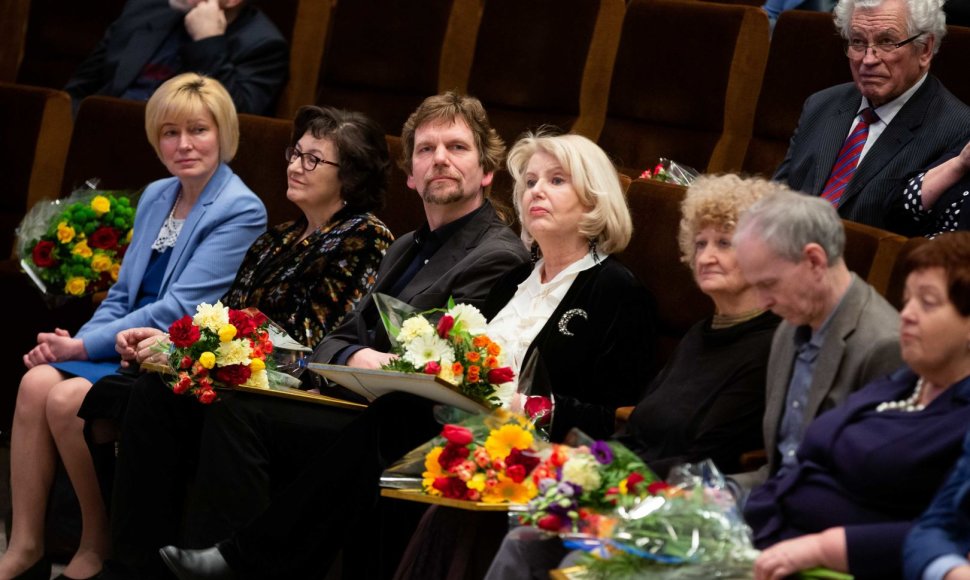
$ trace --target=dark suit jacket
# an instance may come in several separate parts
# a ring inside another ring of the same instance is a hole
[[[276,97],[288,75],[288,47],[285,39],[275,26],[263,13],[247,5],[227,29],[224,35],[187,43],[181,47],[181,68],[178,72],[198,72],[217,79],[226,87],[240,113],[271,114]],[[183,28],[183,14],[170,8],[167,0],[129,0],[119,18],[111,25],[94,51],[79,67],[64,89],[71,95],[75,108],[84,97],[96,94],[121,97],[174,28]]]
[[[488,319],[496,313],[483,308],[486,298],[496,281],[515,267],[528,262],[529,256],[523,243],[509,227],[502,221],[488,203],[468,224],[452,235],[396,297],[421,310],[444,307],[450,295],[457,302],[470,304],[480,308]],[[338,353],[348,346],[359,345],[386,352],[391,346],[379,318],[373,298],[374,293],[387,293],[411,261],[416,248],[412,231],[396,240],[390,247],[381,263],[374,288],[318,346],[313,356],[314,362],[332,363]]]
[[[849,572],[858,580],[899,578],[902,571],[902,546],[907,533],[951,472],[959,456],[970,416],[970,376],[950,386],[920,413],[894,412],[873,412],[879,402],[903,400],[912,394],[917,376],[906,367],[850,395],[844,404],[813,421],[799,447],[797,465],[753,491],[745,508],[745,519],[752,528],[755,546],[762,549],[781,540],[843,526],[845,530]]]
[[[908,175],[929,165],[954,146],[965,143],[970,135],[970,108],[954,96],[932,75],[928,75],[924,83],[902,108],[863,159],[844,193],[838,209],[841,217],[884,229],[897,230],[900,217],[894,214],[895,200],[902,195]],[[861,95],[853,83],[846,83],[815,93],[806,100],[798,125],[785,158],[775,173],[774,179],[785,182],[793,189],[815,195],[820,195],[861,103]]]
[[[853,280],[828,328],[825,340],[818,355],[807,405],[804,411],[807,425],[816,416],[842,403],[848,395],[875,379],[891,372],[901,365],[899,346],[899,313],[869,285],[852,273]],[[734,476],[739,483],[749,488],[764,482],[770,474],[774,474],[780,464],[777,448],[778,442],[778,431],[783,413],[796,356],[794,336],[797,327],[783,320],[774,336],[767,368],[766,407],[763,428],[768,464],[758,471]]]
[[[593,438],[608,438],[615,429],[615,411],[618,406],[634,406],[654,374],[655,319],[650,295],[632,273],[614,258],[608,257],[599,264],[579,273],[556,309],[530,345],[523,359],[527,368],[531,357],[539,356],[538,376],[533,378],[549,388],[556,398],[551,435],[553,440],[560,441],[571,428],[577,427]],[[518,285],[528,277],[533,267],[526,263],[497,284],[485,308],[496,313],[514,296]]]
[[[921,578],[925,568],[940,556],[951,555],[966,558],[970,547],[970,435],[964,439],[963,454],[954,470],[929,507],[909,534],[904,547],[904,566],[906,578],[917,580]]]

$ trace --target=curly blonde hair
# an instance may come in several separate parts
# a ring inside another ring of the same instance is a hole
[[[681,260],[693,270],[695,253],[695,237],[702,230],[708,227],[713,227],[726,233],[732,233],[737,225],[740,215],[757,201],[762,198],[780,191],[790,191],[788,187],[782,184],[756,177],[744,177],[734,174],[723,175],[701,175],[689,187],[681,207],[681,218],[678,238],[681,254]]]

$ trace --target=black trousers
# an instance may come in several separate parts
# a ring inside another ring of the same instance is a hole
[[[318,578],[324,575],[342,548],[355,549],[374,558],[380,558],[380,547],[376,541],[378,521],[374,509],[379,491],[379,477],[386,465],[439,433],[441,428],[432,418],[432,402],[399,392],[380,398],[345,427],[331,444],[319,450],[296,479],[278,494],[267,508],[218,547],[236,574],[244,578]],[[374,572],[375,566],[366,566],[368,577]]]

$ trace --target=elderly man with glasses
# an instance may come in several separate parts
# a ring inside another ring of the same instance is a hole
[[[808,97],[787,153],[773,178],[787,183],[792,189],[823,197],[835,206],[841,217],[884,229],[899,230],[901,204],[894,203],[905,187],[905,177],[925,167],[970,136],[970,108],[955,97],[929,72],[930,64],[946,31],[946,17],[940,0],[841,0],[834,9],[835,23],[845,41],[846,53],[854,82],[829,88]]]

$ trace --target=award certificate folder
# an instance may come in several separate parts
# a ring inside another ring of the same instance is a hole
[[[457,392],[449,383],[435,376],[421,373],[405,373],[394,371],[353,368],[348,366],[317,363],[309,363],[308,368],[334,382],[362,396],[371,401],[384,394],[395,391],[406,392],[470,412],[488,412],[487,408],[479,403]]]

